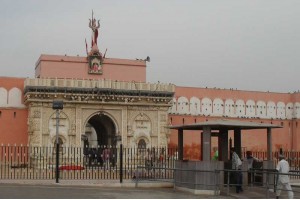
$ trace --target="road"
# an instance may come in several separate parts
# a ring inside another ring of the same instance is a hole
[[[175,191],[171,188],[125,188],[116,187],[110,188],[95,186],[77,186],[55,185],[18,184],[14,184],[0,183],[0,198],[3,199],[183,199],[216,198],[227,198],[223,196],[217,196],[195,195],[187,192]]]

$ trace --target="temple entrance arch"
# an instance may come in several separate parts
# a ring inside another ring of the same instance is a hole
[[[117,125],[114,119],[108,113],[104,112],[101,112],[103,111],[92,114],[86,121],[85,126],[85,130],[84,134],[87,141],[88,142],[84,142],[90,147],[105,146],[114,146],[118,143],[117,142],[116,138],[118,131]]]

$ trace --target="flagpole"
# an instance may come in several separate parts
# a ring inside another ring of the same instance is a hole
[[[85,39],[86,51],[88,57],[88,47],[87,42],[85,37]]]

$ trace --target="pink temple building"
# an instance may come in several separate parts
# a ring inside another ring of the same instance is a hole
[[[29,82],[34,83],[34,87],[47,85],[58,86],[61,84],[65,87],[73,87],[76,79],[76,87],[87,88],[92,88],[92,86],[87,86],[88,81],[111,81],[109,88],[118,87],[122,88],[126,86],[127,90],[137,90],[133,87],[146,87],[143,89],[151,91],[151,85],[147,85],[146,60],[136,60],[112,58],[107,58],[100,53],[97,46],[97,38],[94,38],[94,44],[87,57],[77,56],[51,55],[46,55],[42,54],[36,63],[35,70],[35,78],[30,80],[25,78],[11,77],[0,77],[0,144],[6,144],[27,145],[33,138],[34,132],[41,132],[41,135],[47,135],[43,131],[48,131],[42,126],[35,122],[44,115],[42,111],[32,117],[28,115],[35,111],[29,110],[29,103],[25,100],[31,97],[25,89]],[[167,120],[166,125],[173,125],[188,124],[217,119],[230,119],[263,123],[267,123],[279,125],[283,127],[272,132],[272,139],[273,150],[283,149],[299,151],[300,128],[298,124],[300,117],[300,93],[282,93],[211,88],[200,88],[175,86],[175,90],[167,111]],[[266,136],[261,130],[247,132],[242,135],[242,147],[246,150],[266,150]],[[190,158],[197,158],[200,147],[200,133],[196,131],[191,131],[184,136],[184,143],[185,147],[189,147],[194,153],[190,154]],[[176,131],[171,131],[167,136],[167,141],[169,146],[176,146],[178,141]],[[128,124],[127,133],[128,131],[128,146],[135,136],[130,135],[131,128]],[[148,139],[150,143],[145,142],[150,146],[152,141],[157,141],[145,133],[144,140]],[[110,110],[118,109],[119,104],[111,104]],[[212,140],[212,149],[218,144],[214,137]],[[147,127],[141,127],[136,125],[136,130],[151,128]],[[88,107],[89,102],[80,102]],[[149,104],[141,100],[140,104],[148,105]],[[112,86],[112,84],[117,85],[119,81],[120,86]],[[36,106],[30,103],[31,108]],[[141,118],[140,121],[149,119]],[[42,106],[42,104],[36,103],[36,105]]]

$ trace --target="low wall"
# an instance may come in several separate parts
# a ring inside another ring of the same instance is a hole
[[[224,179],[224,173],[220,172],[216,173],[215,170],[224,170],[224,162],[220,161],[176,161],[175,166],[176,170],[174,180],[175,178],[175,188],[184,188],[188,191],[194,191],[194,193],[201,193],[201,191],[208,194],[210,193],[213,194],[217,187],[221,184]]]

